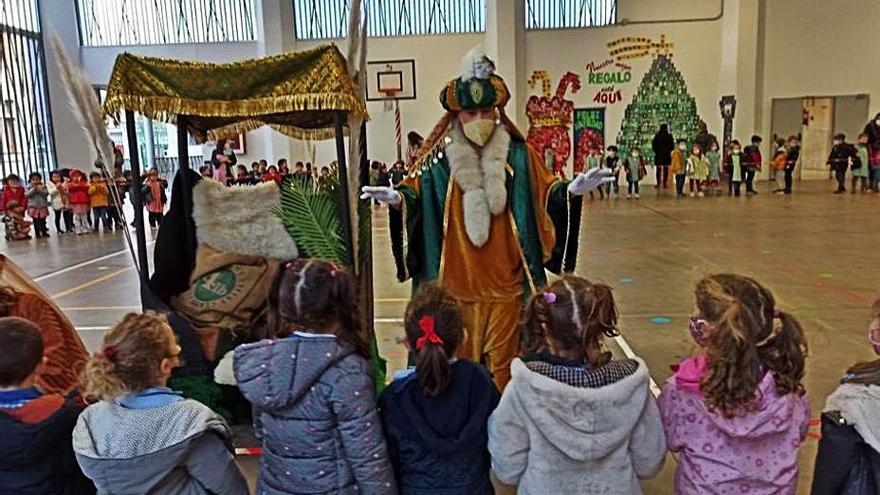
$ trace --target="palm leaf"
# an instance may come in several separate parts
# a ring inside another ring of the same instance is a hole
[[[317,258],[341,264],[345,264],[346,256],[342,235],[342,225],[337,204],[333,197],[324,192],[314,190],[307,184],[300,181],[291,180],[283,182],[280,207],[273,211],[281,220],[286,230],[296,242],[303,257]]]

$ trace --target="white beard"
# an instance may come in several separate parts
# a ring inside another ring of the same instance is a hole
[[[505,167],[511,138],[504,125],[498,125],[492,136],[482,149],[482,157],[470,144],[461,129],[460,124],[455,122],[450,133],[451,143],[445,148],[452,178],[463,189],[463,212],[466,232],[471,242],[477,247],[483,246],[488,240],[492,215],[498,215],[505,211],[507,206],[507,197]]]

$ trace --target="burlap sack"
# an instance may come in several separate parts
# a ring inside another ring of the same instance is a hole
[[[219,251],[203,243],[198,249],[196,255],[196,266],[191,276],[189,289],[172,300],[172,306],[186,317],[196,326],[211,327],[231,330],[251,325],[253,321],[264,309],[267,303],[269,290],[279,262],[270,258]]]

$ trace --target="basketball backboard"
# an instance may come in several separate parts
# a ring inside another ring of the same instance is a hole
[[[396,89],[395,98],[399,100],[409,100],[416,99],[415,60],[411,59],[399,60],[367,61],[367,101],[384,101],[386,97],[381,90]]]

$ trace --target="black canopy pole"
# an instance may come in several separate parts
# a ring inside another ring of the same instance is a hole
[[[183,206],[183,212],[190,212],[184,215],[185,229],[185,233],[193,232],[192,225],[192,192],[189,173],[188,133],[187,129],[188,121],[188,117],[184,115],[178,115],[176,120],[177,132],[178,158],[179,157],[178,169],[181,179],[179,185],[183,189],[179,197],[182,198]],[[185,238],[187,253],[191,253],[195,251],[195,246],[191,245],[194,241],[189,234]]]
[[[335,132],[339,180],[340,186],[343,192],[342,196],[341,213],[343,222],[344,240],[347,258],[347,265],[351,266],[355,260],[353,241],[352,242],[353,227],[351,217],[350,191],[349,191],[347,163],[344,138],[344,127],[346,120],[346,114],[340,111],[334,112]],[[357,187],[355,184],[350,187]]]
[[[144,207],[142,191],[143,183],[141,175],[136,128],[135,115],[133,111],[125,110],[127,138],[128,142],[132,177],[131,192],[132,203],[134,208],[134,216],[139,274],[142,288],[147,285],[149,277],[149,270],[144,221]]]

